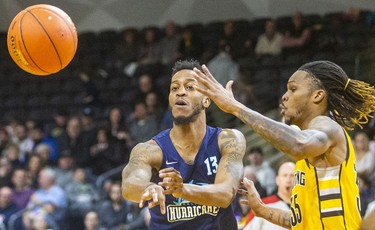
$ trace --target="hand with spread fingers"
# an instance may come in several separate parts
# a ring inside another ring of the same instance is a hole
[[[213,100],[218,107],[222,110],[227,113],[233,113],[237,110],[238,106],[233,106],[238,103],[239,103],[234,97],[232,90],[232,86],[234,82],[232,80],[227,83],[225,88],[215,79],[206,66],[207,65],[202,65],[203,72],[196,68],[194,68],[195,75],[194,76],[196,80],[200,83],[196,87],[197,90],[208,97]]]
[[[246,178],[243,178],[243,180],[241,183],[241,187],[243,187],[246,189],[238,189],[238,193],[239,193],[242,195],[247,197],[247,200],[244,199],[240,200],[240,203],[244,205],[248,205],[256,216],[258,216],[258,214],[257,212],[264,204],[260,197],[259,193],[257,191],[253,182],[253,181],[250,180]]]
[[[150,184],[143,192],[141,198],[139,202],[139,207],[142,208],[147,200],[148,202],[148,208],[152,208],[156,206],[156,205],[160,205],[160,210],[162,214],[165,214],[165,196],[163,192],[164,190],[162,187],[156,184]]]
[[[164,193],[165,194],[172,194],[175,198],[179,198],[182,197],[183,191],[183,180],[181,176],[180,172],[173,168],[166,168],[159,171],[159,177],[163,179],[163,181],[158,183],[160,184],[159,185],[165,188]]]

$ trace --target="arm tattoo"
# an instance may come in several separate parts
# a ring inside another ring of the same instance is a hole
[[[228,173],[234,178],[240,178],[241,176],[241,170],[238,170],[238,162],[242,162],[243,154],[245,150],[245,145],[237,140],[236,136],[232,134],[227,134],[221,137],[229,140],[222,141],[224,142],[220,145],[220,149],[227,151],[227,156],[225,159],[225,163],[224,167],[227,173]]]
[[[241,109],[239,113],[239,118],[246,124],[250,127],[258,134],[263,137],[266,141],[271,142],[273,146],[282,152],[286,153],[290,153],[291,147],[295,141],[295,136],[290,134],[294,131],[289,127],[264,116],[254,111]]]

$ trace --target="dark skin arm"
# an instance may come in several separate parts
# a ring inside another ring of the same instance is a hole
[[[262,201],[252,181],[247,179],[248,178],[244,178],[241,184],[245,189],[239,189],[239,193],[247,197],[247,200],[241,200],[240,202],[245,205],[249,206],[253,212],[255,216],[261,217],[274,224],[289,229],[291,228],[290,217],[290,212],[280,209],[270,207],[265,205]]]
[[[143,207],[145,201],[149,201],[148,207],[151,208],[159,204],[161,211],[164,215],[165,211],[165,196],[163,193],[163,189],[160,185],[150,182],[152,175],[152,169],[154,168],[159,169],[161,164],[162,156],[161,150],[154,141],[148,141],[148,142],[139,144],[134,147],[131,153],[130,157],[129,162],[122,172],[122,194],[125,199],[131,201],[138,203],[140,207]]]
[[[301,131],[283,123],[275,121],[243,105],[234,98],[232,91],[233,80],[228,82],[226,88],[217,82],[206,67],[202,65],[203,73],[197,69],[193,69],[196,73],[195,77],[199,83],[197,87],[197,90],[212,99],[219,108],[225,112],[233,114],[240,119],[258,134],[280,151],[297,160],[308,158],[314,158],[324,154],[334,145],[336,144],[338,136],[337,133],[342,128],[328,117],[324,116],[319,116],[311,120],[307,129]]]
[[[234,198],[236,194],[243,172],[243,164],[242,162],[246,147],[246,143],[243,134],[236,130],[223,130],[219,136],[219,145],[222,156],[218,165],[214,184],[211,184],[202,186],[191,184],[183,183],[180,173],[176,169],[170,168],[160,170],[159,174],[163,181],[164,182],[158,183],[165,188],[165,194],[171,194],[177,198],[183,197],[182,198],[198,204],[222,207],[227,208]]]

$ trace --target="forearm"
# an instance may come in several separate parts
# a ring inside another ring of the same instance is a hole
[[[125,180],[124,180],[122,184],[122,194],[124,198],[126,200],[134,202],[139,203],[139,202],[141,198],[142,194],[147,187],[153,184],[152,182],[138,179],[136,178],[129,178]]]
[[[290,217],[290,212],[285,210],[274,208],[265,206],[261,206],[263,207],[256,211],[256,216],[263,218],[268,221],[276,225],[289,229],[291,228]]]
[[[212,185],[206,185],[202,186],[191,184],[184,184],[183,189],[182,198],[191,202],[202,205],[222,207],[224,208],[228,207],[234,198],[236,193],[236,189],[232,189],[227,186],[216,185],[210,184]]]
[[[237,110],[234,114],[236,116],[267,141],[271,143],[275,148],[284,153],[285,153],[294,158],[299,157],[298,152],[295,151],[298,147],[300,143],[297,138],[299,131],[287,125],[280,122],[275,121],[256,112],[242,105],[240,105]]]

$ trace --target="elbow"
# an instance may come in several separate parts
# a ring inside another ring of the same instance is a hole
[[[127,182],[123,183],[121,190],[122,192],[122,196],[125,200],[132,201],[131,192],[132,191],[128,188],[131,186],[129,186],[125,183]]]
[[[231,204],[235,198],[236,197],[236,193],[237,189],[233,188],[230,190],[229,188],[228,191],[223,194],[222,199],[218,199],[221,200],[220,205],[218,205],[222,208],[228,208]]]

